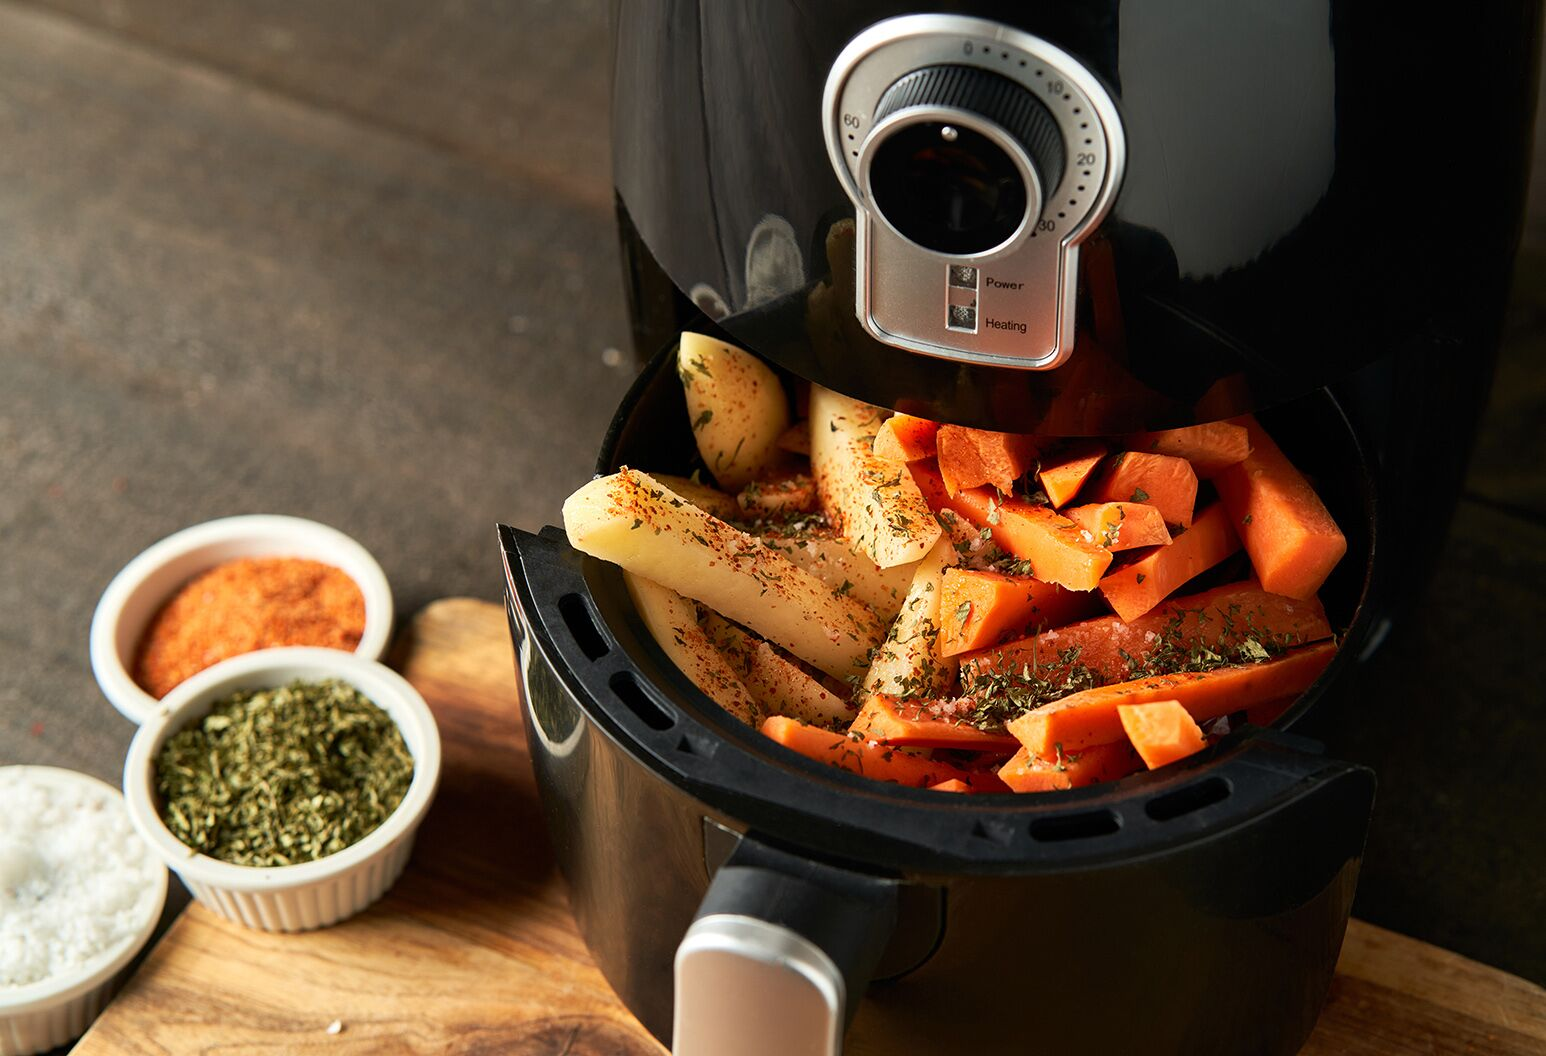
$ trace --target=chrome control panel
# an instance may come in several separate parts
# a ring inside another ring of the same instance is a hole
[[[1097,79],[1072,56],[1035,36],[994,22],[961,16],[925,14],[887,19],[862,32],[838,55],[827,80],[822,111],[829,157],[856,210],[856,313],[867,331],[883,342],[927,355],[966,362],[1046,370],[1064,363],[1074,345],[1079,243],[1096,230],[1120,187],[1125,155],[1121,123],[1113,101]]]

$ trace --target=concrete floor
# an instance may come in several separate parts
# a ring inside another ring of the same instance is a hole
[[[404,614],[441,595],[499,596],[496,522],[535,528],[554,520],[562,497],[589,474],[599,436],[629,380],[631,358],[603,353],[627,345],[601,119],[567,152],[588,166],[561,195],[543,175],[460,155],[412,130],[392,127],[127,38],[124,31],[0,2],[0,102],[0,170],[0,540],[0,761],[60,763],[115,777],[132,727],[103,705],[86,663],[86,632],[97,596],[118,568],[147,544],[191,522],[257,510],[313,517],[357,536],[383,563]],[[605,44],[601,5],[578,5],[556,23],[550,69]],[[531,69],[532,55],[508,54],[488,65]],[[584,105],[605,109],[604,91],[593,87]]]
[[[589,474],[597,441],[631,374],[606,168],[605,5],[599,0],[554,3],[274,2],[257,11],[238,0],[0,0],[0,761],[69,765],[115,781],[132,728],[100,698],[86,662],[86,634],[95,600],[115,571],[147,544],[187,524],[238,512],[281,512],[316,518],[355,535],[381,559],[405,615],[438,596],[500,594],[493,525],[501,519],[529,529],[554,521],[561,498]],[[1498,856],[1463,860],[1499,839],[1477,833],[1472,817],[1540,801],[1538,790],[1442,788],[1443,803],[1425,797],[1425,775],[1387,759],[1361,913],[1536,978],[1546,978],[1540,869],[1546,831],[1532,809],[1514,818]],[[1516,561],[1518,619],[1497,662],[1530,665],[1539,646],[1546,481],[1541,469],[1546,333],[1546,173],[1538,170],[1509,353],[1437,592],[1461,598],[1496,555],[1474,541],[1489,537]],[[1453,647],[1442,616],[1398,646],[1412,656]],[[1371,733],[1344,743],[1377,758],[1385,740]],[[1406,877],[1413,854],[1434,877]]]

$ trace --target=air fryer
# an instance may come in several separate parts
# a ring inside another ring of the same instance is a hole
[[[614,9],[614,143],[619,215],[635,340],[651,358],[616,414],[596,464],[687,474],[697,458],[672,353],[684,326],[727,337],[798,378],[909,413],[988,428],[1079,436],[1159,428],[1253,412],[1309,477],[1349,539],[1349,551],[1321,593],[1341,646],[1323,677],[1268,731],[1243,723],[1199,757],[1110,784],[1052,794],[952,796],[868,781],[785,750],[721,711],[666,659],[633,608],[619,570],[573,552],[556,528],[535,535],[500,527],[527,732],[545,810],[578,923],[603,974],[644,1025],[681,1056],[837,1053],[855,1016],[874,1050],[900,1054],[998,1050],[1287,1055],[1309,1036],[1348,921],[1375,778],[1288,731],[1310,707],[1354,707],[1340,675],[1375,651],[1438,544],[1491,371],[1521,212],[1540,5],[1497,5],[1458,21],[1410,10],[1396,20],[1343,4],[962,4],[920,15],[883,3],[692,5],[651,0]]]

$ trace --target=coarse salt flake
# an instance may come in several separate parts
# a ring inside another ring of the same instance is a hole
[[[0,988],[25,986],[86,967],[94,958],[117,952],[140,931],[155,909],[162,867],[133,829],[121,798],[109,789],[85,782],[61,782],[56,775],[28,767],[0,767]]]

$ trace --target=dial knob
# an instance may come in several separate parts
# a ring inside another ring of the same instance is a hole
[[[1061,181],[1065,160],[1063,140],[1054,117],[1030,91],[1010,79],[973,66],[936,65],[913,70],[890,85],[877,102],[866,149],[868,193],[876,211],[904,237],[925,248],[951,256],[988,253],[1006,243],[1040,215],[1043,195]]]

